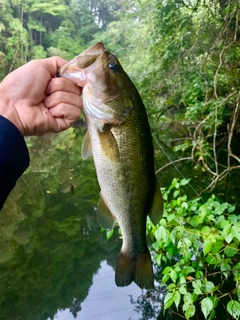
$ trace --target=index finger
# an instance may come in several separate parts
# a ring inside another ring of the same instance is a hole
[[[39,64],[49,72],[52,78],[56,76],[58,69],[68,62],[69,61],[65,60],[58,56],[54,56],[52,57],[40,60],[38,60]]]
[[[82,88],[79,87],[68,79],[63,78],[59,77],[55,77],[57,78],[52,78],[48,83],[46,90],[46,94],[49,95],[57,91],[60,91],[72,93],[79,95],[81,95],[82,91]]]

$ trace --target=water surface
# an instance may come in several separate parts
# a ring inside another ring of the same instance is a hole
[[[83,138],[84,130],[80,128],[76,129],[71,129],[57,135],[49,135],[27,139],[31,160],[31,166],[19,181],[8,199],[0,216],[0,320],[45,320],[56,319],[60,320],[81,319],[112,319],[116,320],[128,319],[135,320],[168,319],[169,315],[161,313],[161,304],[165,296],[158,292],[153,293],[140,290],[135,284],[124,288],[116,287],[114,278],[117,259],[121,244],[121,240],[116,229],[112,238],[107,241],[105,232],[102,232],[96,221],[94,207],[98,201],[99,191],[94,165],[92,160],[81,161],[81,143]],[[157,175],[161,186],[168,187],[174,177],[179,177],[178,171],[170,167]],[[156,147],[156,169],[168,161],[160,148]],[[179,163],[178,167],[186,177],[190,177],[190,173],[194,165]],[[164,146],[166,152],[173,157],[171,150]],[[206,177],[202,176],[200,183],[204,184]],[[159,283],[156,289],[162,291]],[[193,190],[189,188],[187,192],[191,194]],[[170,319],[180,319],[176,316]]]

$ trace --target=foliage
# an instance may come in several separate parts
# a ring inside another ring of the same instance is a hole
[[[239,319],[240,291],[239,283],[240,275],[240,257],[239,253],[240,233],[240,217],[235,211],[235,206],[228,203],[220,203],[213,194],[205,203],[202,198],[188,200],[182,189],[189,181],[174,179],[169,189],[163,189],[163,197],[165,201],[164,215],[158,225],[154,226],[149,219],[147,226],[148,234],[153,242],[152,246],[156,263],[161,269],[158,279],[162,284],[166,284],[167,293],[164,299],[164,311],[172,307],[187,319],[193,318],[199,308],[204,315],[205,319],[213,319],[218,305],[223,301],[226,305],[228,313],[235,319]]]
[[[232,139],[238,139],[239,99],[239,70],[237,66],[240,52],[239,47],[240,32],[239,23],[239,1],[175,1],[169,0],[156,3],[156,9],[154,15],[154,30],[152,36],[151,61],[159,60],[151,77],[152,87],[158,89],[153,91],[161,101],[158,107],[159,113],[164,115],[165,120],[171,127],[176,126],[178,132],[180,122],[187,130],[176,135],[175,144],[178,149],[182,148],[186,154],[186,142],[188,145],[188,154],[195,163],[213,177],[212,182],[207,186],[211,191],[217,183],[233,171],[239,169],[239,159],[240,151]]]
[[[201,188],[211,189],[229,178],[234,179],[235,195],[239,196],[239,180],[236,173],[240,170],[239,127],[240,106],[239,63],[240,54],[239,1],[179,0],[125,0],[121,1],[107,0],[28,0],[16,1],[0,0],[0,78],[29,60],[57,55],[69,60],[95,41],[103,41],[109,49],[119,57],[124,68],[133,80],[142,97],[148,112],[151,125],[165,149],[176,157],[178,161],[187,159],[193,163],[193,176],[198,177],[201,170]],[[25,296],[18,301],[28,301],[27,284],[23,291],[17,280],[26,278],[26,269],[20,269],[22,253],[26,259],[24,266],[35,268],[41,285],[41,268],[47,268],[46,264],[38,267],[34,263],[34,252],[43,257],[46,251],[47,261],[58,260],[49,271],[47,279],[61,283],[59,279],[52,277],[58,269],[68,278],[75,268],[74,241],[86,245],[79,232],[85,236],[93,230],[80,220],[77,210],[89,212],[89,205],[99,192],[92,164],[80,162],[80,146],[82,137],[77,130],[71,129],[54,139],[50,136],[27,139],[31,155],[31,168],[25,175],[21,187],[17,187],[7,204],[9,214],[2,217],[1,223],[5,228],[1,235],[4,246],[0,256],[0,267],[2,274],[16,270],[15,279],[3,277],[2,295],[13,297],[12,303],[16,310],[21,307],[17,305],[19,296],[8,288],[14,287]],[[162,269],[159,278],[168,288],[155,293],[158,309],[161,294],[167,290],[164,303],[165,312],[171,308],[188,319],[195,316],[199,309],[205,319],[212,319],[222,304],[233,319],[239,318],[239,232],[240,222],[233,206],[212,195],[204,204],[201,199],[189,200],[182,190],[186,181],[174,180],[169,189],[163,191],[166,203],[164,216],[157,228],[148,221],[148,235],[154,242],[153,248],[157,266]],[[64,284],[62,291],[53,285],[52,304],[46,312],[51,317],[59,305],[70,306],[76,311],[82,299],[86,296],[91,276],[81,292],[74,286],[75,301],[72,294],[67,300],[64,294]],[[47,238],[64,243],[66,236],[71,243],[67,245],[71,249],[69,264],[65,269],[64,252],[48,249]],[[153,316],[149,309],[151,297],[142,301],[144,308],[143,317]],[[175,172],[161,172],[164,186]],[[45,296],[46,281],[38,291],[36,286],[36,296]],[[227,190],[224,183],[224,196],[229,193],[230,202],[234,203],[232,188]],[[163,148],[155,149],[156,156],[163,154]],[[33,270],[29,282],[34,283],[36,274]],[[91,261],[87,261],[85,270],[91,267]],[[58,199],[64,199],[67,207],[62,204]],[[184,166],[189,178],[189,166]],[[95,273],[97,264],[90,269]],[[21,225],[26,233],[19,232]],[[0,305],[4,307],[5,301],[1,300]],[[83,252],[79,249],[78,253],[80,257]],[[107,238],[111,237],[113,233],[108,233]],[[166,167],[165,163],[158,171]],[[16,320],[19,314],[13,314]]]
[[[181,159],[189,158],[194,163],[196,170],[201,170],[209,175],[211,182],[205,185],[205,189],[212,190],[217,184],[221,184],[226,177],[233,179],[234,171],[239,171],[240,165],[239,132],[239,68],[238,63],[240,55],[239,44],[240,38],[239,15],[239,0],[227,1],[188,1],[176,0],[156,1],[146,1],[124,0],[123,5],[124,11],[119,12],[120,21],[115,21],[109,25],[107,31],[101,34],[97,33],[95,39],[104,41],[109,49],[116,53],[128,73],[133,80],[140,92],[148,112],[152,127],[172,150],[175,146],[176,156]]]
[[[72,0],[68,1],[62,0],[55,0],[50,2],[45,0],[30,0],[14,1],[0,0],[0,64],[4,67],[0,72],[1,79],[9,72],[20,66],[24,63],[32,59],[39,58],[43,58],[52,54],[58,54],[69,60],[79,54],[86,46],[96,32],[106,29],[109,23],[117,19],[115,15],[115,11],[121,8],[121,5],[112,0],[105,1],[101,0],[96,1],[84,0]]]

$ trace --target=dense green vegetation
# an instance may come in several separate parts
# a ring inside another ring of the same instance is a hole
[[[225,318],[229,314],[235,319],[240,318],[240,289],[239,285],[240,273],[239,248],[240,238],[240,216],[235,214],[235,206],[226,203],[221,203],[213,194],[206,202],[201,198],[190,200],[181,188],[189,181],[174,179],[169,188],[163,192],[166,205],[164,215],[159,224],[155,226],[148,220],[148,232],[153,241],[153,249],[157,265],[161,268],[159,275],[160,283],[167,286],[161,291],[166,293],[163,303],[163,309],[166,310],[172,307],[178,315],[184,315],[186,319],[190,319],[201,310],[205,319],[213,319],[220,314]],[[223,304],[227,308],[222,308]]]
[[[10,71],[31,59],[57,55],[70,59],[92,43],[101,40],[113,52],[117,55],[138,88],[142,96],[158,139],[167,140],[166,144],[175,150],[177,156],[174,160],[189,159],[194,165],[196,170],[201,171],[209,178],[203,188],[212,191],[216,185],[222,185],[224,189],[229,188],[229,179],[234,181],[235,186],[239,184],[235,174],[240,170],[239,145],[239,58],[240,54],[239,7],[239,0],[181,0],[149,1],[125,0],[120,2],[111,0],[57,0],[53,1],[19,0],[12,1],[0,0],[0,79]]]
[[[165,319],[158,308],[151,315],[145,313],[152,301],[159,301],[159,308],[169,309],[187,319],[213,319],[220,305],[224,306],[226,318],[240,319],[239,266],[239,235],[240,153],[240,80],[240,51],[239,0],[125,0],[121,1],[105,0],[11,0],[0,0],[0,78],[29,60],[57,55],[70,59],[96,41],[103,41],[108,49],[116,54],[139,90],[145,104],[157,143],[155,148],[158,177],[163,187],[171,186],[165,190],[165,215],[157,227],[148,223],[148,234],[154,243],[153,249],[162,290],[147,295],[145,300],[139,302],[138,310],[142,312],[143,319],[160,318]],[[83,234],[87,226],[75,227],[75,206],[80,206],[75,197],[66,201],[72,209],[72,214],[61,216],[61,208],[51,207],[46,190],[42,191],[45,181],[51,181],[51,194],[69,195],[72,176],[77,190],[80,185],[85,198],[97,201],[98,189],[94,175],[95,186],[88,187],[88,175],[73,174],[70,168],[63,170],[67,163],[80,163],[80,152],[75,153],[72,148],[81,142],[77,130],[72,129],[67,132],[45,141],[53,151],[43,155],[39,138],[28,139],[28,144],[33,158],[31,170],[25,174],[28,186],[34,185],[37,176],[39,187],[34,196],[30,196],[31,188],[18,188],[7,204],[13,214],[9,216],[11,229],[6,231],[18,237],[7,244],[14,245],[16,240],[15,257],[7,251],[0,256],[2,273],[6,272],[9,262],[16,270],[16,257],[24,252],[41,254],[43,249],[47,251],[47,243],[39,241],[33,233],[45,218],[56,217],[56,221],[51,220],[41,231],[44,236],[67,234],[70,238],[82,231],[74,241],[84,241]],[[177,171],[168,173],[167,168],[171,161],[164,156],[165,151],[189,180],[204,199],[183,192],[180,187],[185,181],[172,180],[172,175],[178,175]],[[13,221],[25,223],[25,212],[31,208],[35,208],[29,218],[34,231],[29,233],[29,239],[21,238]],[[71,267],[64,269],[66,276],[83,255],[84,251],[76,252],[69,259]],[[62,261],[63,257],[53,250],[48,252],[48,259]],[[57,301],[62,301],[59,295],[47,316],[53,316],[58,306]],[[84,291],[75,292],[80,301],[86,296],[88,284]],[[20,201],[29,196],[27,207],[18,208]],[[8,234],[2,232],[2,242],[7,241]],[[63,307],[73,303],[70,296]],[[26,259],[30,269],[32,255]],[[3,296],[13,294],[3,289]],[[206,191],[218,195],[206,195]],[[18,318],[19,314],[13,314],[12,318]],[[63,152],[67,154],[67,158],[62,157]],[[7,288],[8,282],[1,287]],[[15,283],[16,289],[21,284]],[[165,298],[159,299],[164,294]]]

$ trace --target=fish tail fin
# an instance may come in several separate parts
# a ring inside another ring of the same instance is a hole
[[[140,254],[136,257],[132,257],[125,253],[121,251],[119,257],[116,270],[115,279],[116,285],[122,287],[130,285],[133,280],[141,289],[146,288],[144,289],[149,289],[154,288],[154,281],[153,270],[151,261],[151,257],[149,251]]]

